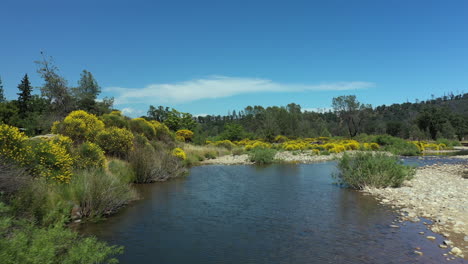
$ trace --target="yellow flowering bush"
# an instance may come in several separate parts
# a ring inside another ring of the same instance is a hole
[[[185,160],[187,157],[185,151],[180,148],[175,148],[174,150],[173,148],[172,155],[183,160]]]
[[[101,168],[105,167],[106,163],[106,159],[103,150],[96,144],[89,142],[85,142],[76,148],[73,158],[74,160],[74,167],[79,169],[96,168]]]
[[[288,139],[287,137],[282,135],[279,135],[275,137],[274,141],[277,143],[283,143],[289,140]]]
[[[229,140],[224,140],[220,141],[216,141],[212,143],[211,144],[215,146],[223,147],[230,150],[236,146],[236,145]]]
[[[32,155],[28,162],[28,167],[30,167],[33,174],[51,180],[62,183],[67,183],[71,180],[72,174],[73,161],[71,156],[64,146],[51,140],[42,140],[32,140],[28,142],[32,149]]]
[[[191,140],[194,134],[193,132],[187,129],[183,129],[176,131],[176,138],[179,137],[183,137],[186,142]]]
[[[96,137],[96,142],[99,147],[104,150],[107,155],[117,156],[119,157],[126,156],[133,148],[133,144],[134,136],[128,129],[114,127],[110,127],[98,133]]]
[[[256,141],[252,144],[246,145],[244,149],[247,151],[253,150],[259,148],[271,148],[271,144],[260,141]]]
[[[0,124],[0,156],[5,158],[16,162],[21,165],[25,165],[30,152],[28,146],[25,146],[25,142],[27,141],[28,137],[24,133],[20,132],[18,128],[4,124]]]
[[[100,130],[104,129],[104,123],[100,120],[94,115],[82,110],[72,111],[62,122],[54,122],[52,129],[52,133],[57,134],[61,134],[70,137],[74,142],[94,141],[95,137]]]
[[[156,130],[153,124],[143,118],[133,118],[135,119],[131,119],[129,123],[131,131],[135,133],[142,134],[150,140],[154,139],[156,136]]]
[[[331,153],[337,153],[344,152],[346,150],[345,147],[345,146],[338,144],[334,144],[334,147],[328,150]]]
[[[168,140],[166,139],[172,138],[171,133],[169,129],[166,125],[155,120],[151,120],[150,123],[152,124],[156,131],[156,137],[161,140]]]
[[[369,146],[371,150],[378,150],[380,148],[379,144],[375,143],[370,143]]]
[[[185,142],[185,138],[182,136],[178,136],[176,135],[175,139],[180,142]]]

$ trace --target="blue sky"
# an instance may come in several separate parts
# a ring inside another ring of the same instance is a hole
[[[18,84],[24,74],[28,73],[34,86],[42,85],[33,61],[39,59],[41,50],[54,57],[61,74],[68,80],[70,85],[75,85],[83,68],[92,72],[103,89],[102,96],[113,96],[116,100],[115,108],[126,109],[127,114],[134,116],[145,114],[149,105],[165,105],[194,114],[222,114],[251,105],[285,105],[293,101],[305,108],[329,108],[333,97],[346,94],[356,94],[360,101],[374,105],[387,104],[430,98],[431,94],[438,96],[450,92],[468,92],[468,1],[396,1],[333,1],[242,1],[117,1],[47,1],[19,1],[3,0],[0,6],[0,73],[9,99],[15,98]]]

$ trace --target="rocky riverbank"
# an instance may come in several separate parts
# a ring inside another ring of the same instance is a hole
[[[378,197],[381,203],[390,205],[398,210],[401,215],[401,220],[418,221],[423,217],[432,220],[432,223],[427,223],[428,228],[436,233],[442,234],[446,240],[438,246],[442,248],[447,248],[448,252],[453,255],[468,259],[468,179],[464,179],[463,176],[468,168],[468,164],[458,164],[454,165],[435,165],[419,168],[415,176],[412,180],[406,181],[401,188],[386,188],[382,189],[370,188],[366,188],[364,191]],[[435,239],[428,235],[427,239]],[[448,259],[452,258],[448,255]]]
[[[275,154],[275,160],[279,162],[292,163],[312,163],[333,160],[342,156],[342,154],[320,155],[315,155],[307,152],[301,153],[295,153],[288,151],[282,151]],[[228,155],[219,157],[214,159],[206,160],[201,163],[203,165],[214,164],[225,165],[248,164],[254,164],[249,159],[247,153],[242,155]]]

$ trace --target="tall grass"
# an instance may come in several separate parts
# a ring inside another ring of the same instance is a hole
[[[351,156],[345,153],[340,160],[338,164],[339,172],[337,176],[340,182],[351,188],[358,189],[362,189],[367,186],[379,188],[388,187],[400,187],[404,180],[412,178],[415,173],[415,169],[409,166],[403,165],[402,163],[397,157],[389,156],[384,153],[356,153]]]
[[[72,219],[84,218],[91,219],[96,218],[113,213],[119,208],[132,200],[136,199],[136,193],[130,185],[118,176],[102,169],[93,169],[89,170],[81,170],[75,172],[71,181],[67,184],[52,184],[41,178],[37,178],[31,181],[29,185],[18,192],[13,202],[17,212],[29,218],[35,219],[38,224],[45,226],[66,222]]]
[[[228,155],[232,152],[226,148],[221,146],[207,145],[199,146],[201,145],[186,144],[182,144],[182,148],[185,152],[187,156],[185,162],[187,166],[191,166],[199,164],[202,161],[208,159],[213,159],[220,156]]]
[[[129,162],[135,173],[135,183],[148,183],[158,181],[165,181],[165,180],[183,175],[186,171],[181,160],[179,158],[175,157],[166,149],[161,149],[155,150],[151,145],[137,146],[129,155]]]

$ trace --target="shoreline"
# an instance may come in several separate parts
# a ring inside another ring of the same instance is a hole
[[[283,151],[275,153],[275,163],[313,163],[329,161],[339,158],[344,154],[341,153],[337,154],[323,155],[313,155],[306,153],[300,153],[294,154],[290,151]],[[254,165],[255,163],[250,161],[247,154],[238,155],[234,155],[230,154],[232,155],[227,155],[207,160],[201,162],[200,165]]]
[[[399,214],[402,221],[420,222],[421,218],[430,219],[432,223],[423,223],[433,232],[441,235],[446,239],[438,246],[443,249],[448,249],[445,254],[449,254],[463,258],[468,259],[468,179],[463,178],[464,171],[468,169],[468,164],[437,164],[419,168],[414,178],[404,183],[400,188],[366,188],[362,192],[374,196],[381,204],[390,206]],[[433,239],[429,235],[427,239]],[[465,160],[468,156],[463,156]]]

